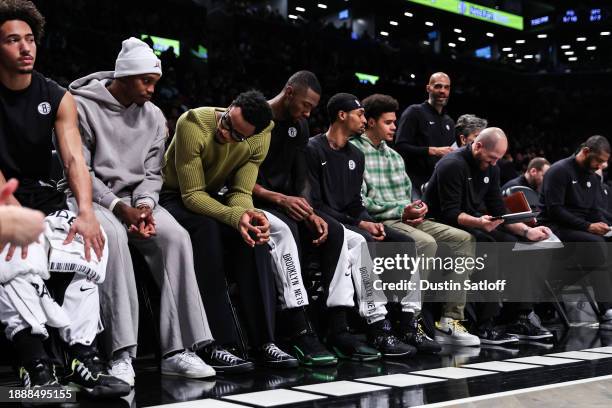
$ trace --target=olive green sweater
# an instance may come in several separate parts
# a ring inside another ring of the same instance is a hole
[[[180,192],[185,207],[196,213],[207,215],[231,226],[238,228],[240,218],[247,209],[253,209],[252,193],[258,173],[259,166],[265,158],[270,144],[271,131],[274,126],[273,121],[261,132],[240,143],[219,144],[214,138],[217,128],[216,111],[223,111],[219,108],[202,107],[187,111],[178,119],[175,135],[165,155],[165,163],[163,168],[164,188]],[[225,185],[229,189],[220,202],[217,194]]]

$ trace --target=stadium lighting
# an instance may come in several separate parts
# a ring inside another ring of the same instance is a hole
[[[389,36],[389,33],[385,31],[381,31],[380,34],[380,35],[385,36]]]
[[[295,8],[296,11],[300,12],[304,12],[307,10],[303,7],[299,7],[299,6]]]
[[[511,53],[507,55],[508,58],[512,58],[515,56],[513,55],[515,54]]]
[[[568,61],[577,61],[578,58],[576,57],[570,57],[569,56]]]
[[[578,42],[582,42],[586,41],[587,38],[585,37],[579,37],[575,40]]]
[[[533,59],[533,55],[532,54],[528,54],[524,56],[524,59]]]
[[[317,6],[317,7],[323,9],[327,9],[327,5],[322,3],[318,3]]]
[[[593,51],[597,49],[597,47],[595,46],[588,46],[586,49],[590,51]]]
[[[409,12],[405,12],[404,15],[404,16],[408,17],[412,17],[414,16],[413,13]]]
[[[448,46],[452,48],[456,47],[456,44],[451,42],[450,43],[449,41]]]
[[[526,41],[522,39],[518,39],[520,40],[516,40],[515,43],[518,44],[524,44]]]
[[[487,31],[486,36],[492,38],[495,36],[494,33],[490,32],[488,32]]]
[[[458,41],[465,42],[466,40],[466,38],[464,37],[458,37]]]
[[[430,27],[434,26],[434,23],[429,21],[427,21],[426,20],[425,25]]]
[[[414,74],[410,74],[411,79],[415,79],[416,77],[416,75]]]
[[[456,33],[460,34],[461,32],[462,34],[462,30],[461,29],[455,28],[453,31]]]
[[[506,47],[501,49],[503,50],[501,51],[507,52],[512,51],[512,48],[510,47]]]
[[[574,51],[565,51],[564,54],[569,56],[574,55]]]
[[[298,17],[296,15],[290,14],[288,16],[289,19],[298,19]]]
[[[610,31],[603,31],[599,34],[602,36],[608,36],[610,35]]]
[[[562,44],[561,49],[570,49],[571,47],[571,45],[563,45]]]
[[[547,38],[547,34],[539,34],[538,33],[537,38],[543,39]]]
[[[396,21],[391,20],[389,23],[390,25],[394,26],[398,26],[398,22]]]
[[[522,61],[522,59],[516,59],[515,62],[517,63],[521,63]]]

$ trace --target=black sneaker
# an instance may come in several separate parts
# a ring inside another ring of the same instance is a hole
[[[296,358],[283,351],[279,348],[273,343],[266,343],[261,347],[259,359],[261,364],[268,367],[277,368],[291,368],[298,367],[299,364]]]
[[[212,367],[218,373],[225,373],[236,374],[249,372],[254,370],[255,367],[253,363],[240,358],[236,356],[227,350],[217,345],[212,345],[202,349],[197,353],[205,363]]]
[[[378,350],[374,349],[359,339],[354,335],[345,330],[337,333],[330,333],[326,339],[326,343],[328,346],[339,358],[344,359],[363,362],[368,361],[378,360],[382,357]]]
[[[550,339],[554,335],[540,324],[538,319],[533,318],[531,319],[527,316],[521,315],[515,322],[508,325],[506,329],[506,332],[515,336],[520,340],[537,340]]]
[[[401,342],[398,338],[393,335],[390,322],[386,319],[372,324],[368,326],[367,340],[368,344],[378,350],[385,357],[408,357],[416,354],[417,350],[414,346]]]
[[[291,343],[293,354],[302,365],[313,367],[321,367],[325,366],[336,365],[338,361],[336,357],[325,348],[318,338],[316,334],[310,331],[306,331],[292,339]]]
[[[54,363],[39,359],[31,362],[19,368],[19,376],[22,387],[28,389],[40,387],[53,387],[62,388],[56,376]]]
[[[106,364],[97,356],[95,352],[89,354],[73,357],[68,368],[71,372],[62,379],[68,388],[83,392],[89,396],[101,398],[111,398],[125,396],[130,393],[131,389],[129,384],[107,373]]]
[[[473,334],[479,337],[481,344],[502,345],[500,344],[509,345],[518,343],[519,339],[515,336],[510,334],[505,331],[503,326],[495,326],[494,324],[489,322],[478,326]]]
[[[402,333],[399,333],[399,339],[404,343],[416,347],[418,352],[427,353],[437,353],[441,351],[441,345],[426,334],[421,324],[421,319],[413,318]]]

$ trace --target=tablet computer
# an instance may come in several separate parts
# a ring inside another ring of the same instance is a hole
[[[525,212],[513,213],[500,216],[493,217],[493,219],[503,219],[505,225],[509,224],[529,221],[538,216],[540,212],[527,211]]]

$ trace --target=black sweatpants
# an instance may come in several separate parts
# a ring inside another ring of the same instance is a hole
[[[208,216],[194,213],[185,207],[180,196],[175,193],[163,192],[160,197],[160,202],[190,234],[194,256],[194,265],[201,295],[213,336],[219,345],[237,345],[238,338],[229,301],[226,274],[231,271],[231,277],[238,287],[238,295],[247,333],[251,346],[257,347],[274,340],[275,314],[275,301],[274,278],[271,268],[271,260],[268,245],[257,245],[252,249],[243,240],[238,230]]]

